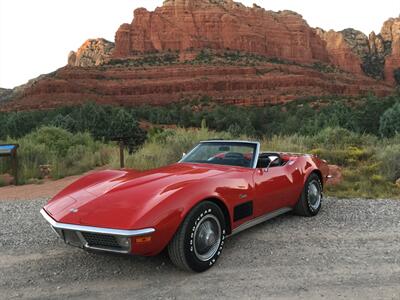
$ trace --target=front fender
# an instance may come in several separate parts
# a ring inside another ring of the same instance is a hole
[[[216,190],[212,191],[211,187],[205,187],[206,184],[204,183],[191,184],[185,188],[179,189],[172,193],[168,196],[161,200],[157,199],[152,200],[158,202],[135,223],[134,228],[141,228],[152,227],[157,230],[152,235],[152,239],[151,243],[144,244],[140,243],[133,243],[132,252],[135,254],[149,256],[156,255],[162,251],[167,246],[186,217],[189,212],[197,205],[204,200],[212,198],[217,199],[228,206],[226,200]]]
[[[228,212],[230,226],[232,223],[233,207],[244,200],[238,195],[245,193],[252,197],[253,189],[246,178],[241,179],[233,178],[225,178],[220,180],[210,179],[187,183],[178,183],[172,193],[170,186],[168,190],[169,195],[163,198],[162,193],[158,196],[164,199],[153,199],[152,207],[134,224],[134,228],[143,228],[152,227],[157,230],[152,236],[152,242],[147,244],[135,244],[133,248],[133,253],[143,255],[155,255],[162,251],[168,244],[189,212],[199,203],[208,199],[216,199],[226,207]]]

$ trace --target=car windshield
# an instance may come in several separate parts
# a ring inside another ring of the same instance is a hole
[[[202,142],[196,147],[187,155],[180,162],[193,163],[202,163],[235,166],[252,168],[256,153],[257,145],[256,143],[234,142]]]

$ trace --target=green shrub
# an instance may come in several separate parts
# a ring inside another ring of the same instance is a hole
[[[384,56],[373,54],[368,54],[363,57],[361,66],[363,70],[367,75],[376,79],[380,80],[384,79],[384,70],[385,60]]]
[[[94,140],[89,133],[81,133],[73,134],[61,128],[51,127],[42,127],[19,139],[9,139],[4,142],[11,143],[18,143],[20,146],[18,150],[19,172],[20,182],[24,183],[41,178],[40,165],[51,165],[51,176],[54,178],[60,178],[71,175],[81,174],[87,171],[109,163],[114,151],[113,147]],[[9,164],[0,164],[0,173],[8,171]]]
[[[71,143],[75,144],[74,139],[74,135],[67,131],[59,128],[53,127],[43,127],[26,136],[23,140],[31,141],[35,145],[39,145],[43,147],[46,151],[55,153],[58,155],[65,156],[67,151],[71,144]]]
[[[395,135],[396,133],[400,133],[400,102],[398,102],[392,107],[387,110],[382,116],[380,120],[380,131],[381,135],[387,137],[391,137]]]
[[[381,171],[382,175],[386,177],[389,180],[393,182],[398,179],[400,178],[400,144],[393,144],[395,145],[390,145],[380,150],[379,149],[378,155],[381,165]]]
[[[197,55],[195,59],[194,60],[195,63],[210,63],[213,61],[214,57],[214,55],[211,50],[206,49],[202,49]]]
[[[329,127],[322,130],[310,140],[311,144],[308,146],[313,147],[317,145],[324,145],[324,148],[329,149],[340,148],[342,149],[348,147],[357,147],[365,145],[372,145],[376,143],[377,138],[373,136],[362,134],[358,134],[354,132],[349,131],[348,129],[345,129],[338,127],[333,128]]]

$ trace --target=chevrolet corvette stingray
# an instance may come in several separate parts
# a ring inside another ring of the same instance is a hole
[[[290,211],[305,217],[315,216],[321,208],[323,187],[329,175],[326,162],[313,155],[261,151],[259,142],[216,140],[209,140],[200,143],[177,163],[149,171],[123,170],[108,170],[96,172],[81,178],[60,192],[43,207],[41,213],[55,231],[67,244],[88,250],[148,256],[157,255],[166,248],[172,261],[179,268],[191,271],[202,272],[214,265],[221,254],[228,237],[267,220]]]

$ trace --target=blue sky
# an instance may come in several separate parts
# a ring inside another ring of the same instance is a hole
[[[134,8],[145,7],[150,10],[162,5],[163,0],[148,0],[144,1],[124,0],[0,0],[0,87],[10,88],[25,83],[30,79],[52,71],[66,64],[68,54],[70,50],[75,50],[88,38],[103,37],[113,41],[115,32],[120,24],[127,22],[131,23]],[[397,17],[400,13],[400,1],[388,0],[371,1],[339,0],[334,1],[310,0],[258,0],[242,0],[243,5],[251,6],[254,2],[268,10],[277,10],[290,9],[302,14],[311,26],[339,30],[349,27],[353,27],[367,33],[373,30],[379,32],[383,22],[390,17]]]

